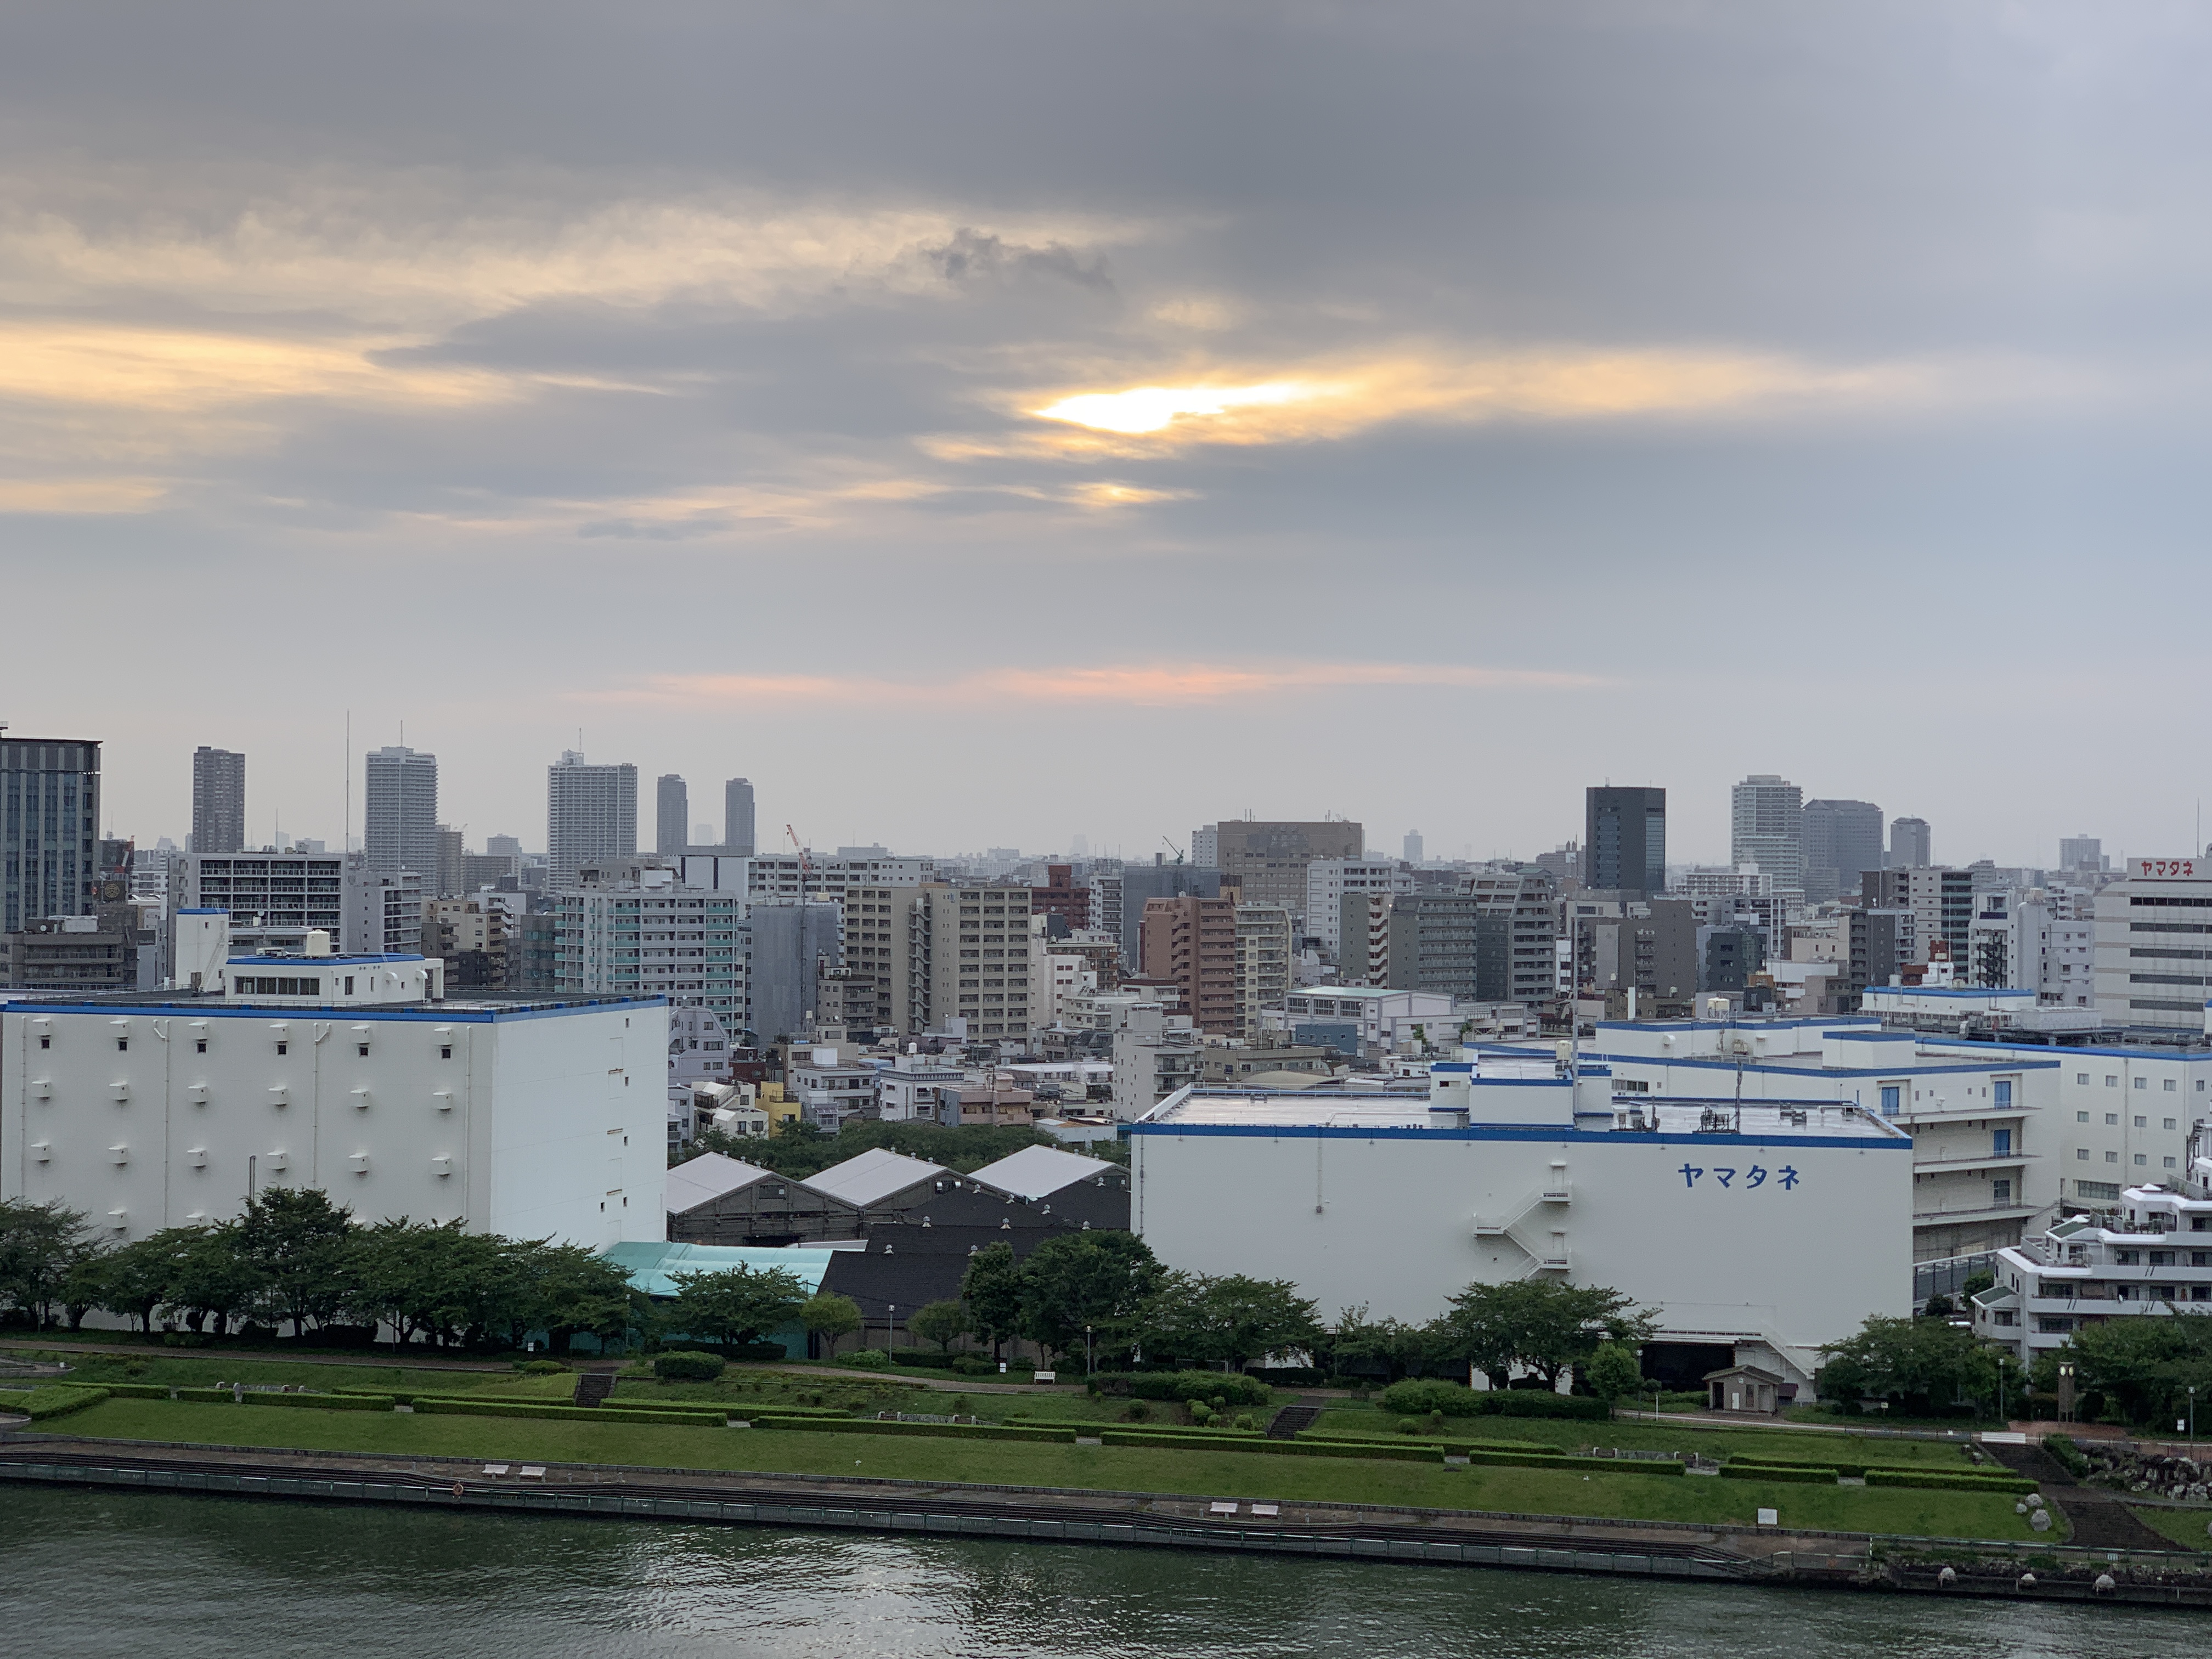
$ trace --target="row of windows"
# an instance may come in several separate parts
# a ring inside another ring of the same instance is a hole
[[[2108,1073],[2103,1075],[2103,1086],[2108,1088],[2120,1087],[2120,1074]],[[2178,1080],[2172,1078],[2162,1079],[2161,1087],[2163,1092],[2178,1092]],[[2075,1073],[2075,1082],[2077,1086],[2088,1086],[2091,1083],[2091,1074],[2086,1072]],[[2148,1087],[2148,1079],[2138,1074],[2132,1080],[2132,1086],[2139,1091]],[[2206,1091],[2206,1080],[2200,1078],[2195,1082],[2196,1091]],[[2174,1127],[2170,1119],[2166,1127]]]
[[[2109,1164],[2117,1164],[2121,1160],[2118,1152],[2107,1150],[2104,1154],[2104,1161]],[[2090,1148],[2076,1147],[2075,1154],[2077,1161],[2089,1161],[2091,1155]],[[2178,1169],[2178,1159],[2172,1156],[2165,1156],[2162,1159],[2161,1168],[2167,1170]],[[2136,1153],[2132,1156],[2133,1165],[2139,1167],[2148,1167],[2148,1154]]]

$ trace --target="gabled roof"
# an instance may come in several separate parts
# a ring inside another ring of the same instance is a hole
[[[679,1214],[730,1194],[770,1175],[771,1171],[719,1153],[706,1152],[667,1170],[665,1206],[670,1212]]]
[[[636,1241],[619,1243],[601,1253],[603,1258],[623,1269],[634,1288],[651,1296],[672,1298],[682,1291],[677,1275],[726,1272],[742,1267],[757,1272],[776,1267],[794,1273],[809,1296],[817,1291],[836,1252],[824,1248],[771,1249]]]
[[[944,1167],[880,1148],[874,1148],[823,1170],[799,1183],[827,1196],[857,1207],[865,1207],[915,1185],[948,1174]]]
[[[1042,1146],[1030,1146],[974,1171],[969,1180],[1020,1198],[1043,1198],[1078,1182],[1093,1179],[1115,1167],[1099,1160]]]

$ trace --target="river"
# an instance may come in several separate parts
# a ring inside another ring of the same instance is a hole
[[[165,1659],[685,1659],[705,1655],[783,1659],[996,1659],[1006,1657],[1165,1659],[1429,1659],[1461,1653],[1498,1659],[1745,1659],[1771,1654],[1796,1659],[1991,1659],[1991,1656],[2163,1659],[2202,1638],[2201,1616],[2148,1610],[2023,1605],[1133,1550],[386,1510],[216,1498],[9,1487],[0,1492],[0,1621],[9,1650],[43,1659],[151,1655]]]

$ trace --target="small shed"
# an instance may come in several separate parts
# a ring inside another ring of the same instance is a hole
[[[1708,1390],[1709,1409],[1718,1411],[1778,1414],[1795,1391],[1783,1376],[1756,1366],[1740,1364],[1708,1373],[1702,1379]]]

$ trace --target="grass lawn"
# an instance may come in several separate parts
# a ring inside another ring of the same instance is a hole
[[[238,1381],[267,1384],[299,1384],[320,1392],[343,1388],[462,1394],[483,1391],[546,1393],[564,1397],[574,1389],[574,1375],[536,1378],[512,1370],[463,1371],[380,1365],[343,1365],[233,1354],[182,1354],[173,1357],[64,1353],[58,1356],[71,1367],[69,1382],[125,1382],[198,1387]],[[553,1385],[550,1389],[529,1385]]]
[[[1526,1440],[1579,1451],[1593,1445],[1676,1451],[1693,1450],[1712,1458],[1743,1454],[1818,1463],[1828,1460],[1929,1467],[1965,1471],[1973,1468],[1958,1443],[1859,1435],[1793,1433],[1774,1429],[1663,1425],[1644,1420],[1590,1421],[1486,1416],[1447,1419],[1444,1433],[1487,1440]],[[1372,1407],[1325,1410],[1314,1432],[1395,1438],[1401,1417]]]
[[[1992,1495],[1627,1475],[1279,1456],[1184,1449],[1032,1445],[671,1426],[346,1413],[115,1400],[70,1415],[53,1425],[67,1434],[275,1448],[655,1466],[1158,1492],[1328,1503],[1335,1501],[1749,1525],[1760,1506],[1777,1508],[1788,1527],[1992,1538],[2033,1537],[2008,1498]]]
[[[2143,1505],[2128,1505],[2130,1513],[2175,1543],[2178,1547],[2202,1552],[2212,1552],[2212,1533],[2208,1533],[2208,1525],[2212,1525],[2212,1507],[2175,1509]]]

